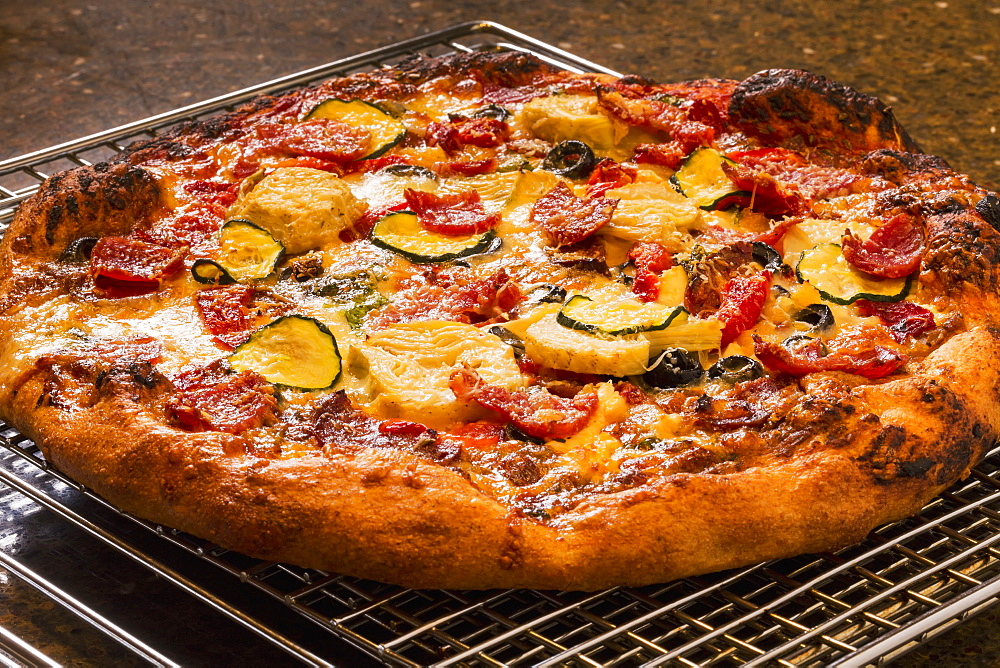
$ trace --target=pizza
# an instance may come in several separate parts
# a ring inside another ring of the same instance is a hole
[[[0,415],[36,442],[53,465],[126,511],[253,556],[415,587],[588,589],[646,584],[853,544],[882,523],[909,516],[971,469],[997,437],[1000,376],[1000,199],[919,148],[878,100],[806,71],[766,70],[741,81],[705,80],[665,85],[643,77],[567,73],[522,53],[471,53],[438,58],[416,56],[395,66],[258,99],[226,115],[184,124],[113,158],[52,176],[21,206],[0,249]]]

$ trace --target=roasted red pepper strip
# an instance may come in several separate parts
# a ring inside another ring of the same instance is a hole
[[[189,431],[218,431],[236,434],[248,429],[261,426],[273,418],[277,403],[273,388],[264,378],[255,372],[228,373],[221,363],[215,362],[208,366],[196,368],[180,374],[173,382],[178,392],[168,400],[166,406],[167,414],[182,428]]]
[[[250,310],[255,290],[252,286],[234,285],[202,290],[196,294],[195,299],[199,314],[206,328],[218,342],[229,350],[241,344],[248,338],[252,325]]]
[[[105,237],[96,242],[91,255],[91,271],[97,287],[107,290],[114,296],[126,296],[154,292],[159,288],[161,280],[174,274],[182,269],[187,248],[171,248],[147,242],[131,237]]]
[[[478,191],[472,190],[459,193],[441,195],[407,188],[403,194],[410,209],[417,214],[421,224],[429,231],[447,235],[464,235],[482,233],[494,227],[500,220],[498,215],[487,215],[483,207]]]
[[[638,242],[629,250],[627,258],[634,264],[635,273],[632,285],[632,291],[642,302],[653,302],[658,298],[659,290],[659,277],[662,272],[673,266],[672,256],[665,246],[656,242]]]
[[[460,400],[475,401],[481,405],[502,415],[527,435],[545,440],[567,438],[577,433],[588,423],[598,406],[597,394],[592,392],[580,393],[572,398],[563,398],[540,389],[530,393],[524,390],[511,390],[486,384],[476,371],[470,367],[464,366],[451,374],[450,388]]]
[[[737,276],[730,279],[723,288],[721,295],[721,304],[716,316],[723,324],[721,345],[724,347],[742,333],[753,326],[757,321],[767,297],[771,274],[768,270],[753,276]]]
[[[874,302],[860,299],[856,303],[863,317],[877,316],[883,324],[887,326],[894,340],[901,344],[908,338],[915,338],[935,328],[934,318],[931,311],[912,302]]]
[[[848,229],[842,240],[843,255],[850,264],[860,270],[873,275],[888,278],[898,278],[908,276],[919,269],[923,252],[923,235],[911,216],[904,214],[895,216],[872,233],[870,239],[863,241]]]
[[[619,200],[606,198],[578,198],[565,183],[561,182],[534,203],[531,213],[531,221],[542,228],[557,246],[568,246],[579,242],[589,237],[610,221]]]
[[[822,357],[822,342],[816,339],[791,350],[779,344],[766,342],[754,335],[755,353],[762,364],[775,371],[787,373],[797,377],[803,376],[809,373],[824,371],[841,371],[858,375],[871,379],[878,379],[892,374],[906,363],[908,357],[892,349],[877,345],[857,353],[838,352]]]

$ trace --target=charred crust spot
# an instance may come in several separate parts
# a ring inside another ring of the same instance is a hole
[[[919,148],[898,124],[889,110],[879,100],[821,76],[799,70],[773,69],[757,73],[737,85],[733,92],[728,111],[731,121],[747,135],[775,142],[803,143],[808,146],[836,149],[871,150],[882,148],[901,149],[918,152]]]
[[[62,218],[63,210],[63,205],[59,204],[53,204],[46,214],[45,231],[45,239],[50,245],[54,243],[55,239],[55,232]]]
[[[656,81],[640,75],[630,74],[622,77],[619,81],[620,84],[627,85],[649,86],[653,86],[657,85]]]
[[[935,462],[929,458],[924,457],[909,461],[899,462],[897,476],[903,478],[914,478],[921,477],[929,471],[934,466]]]
[[[942,171],[950,171],[950,167],[945,160],[937,156],[919,153],[912,153],[884,148],[873,151],[862,158],[858,165],[859,171],[865,174],[882,176],[888,180],[898,185],[914,173],[925,173],[932,174]]]
[[[1000,232],[1000,199],[994,194],[990,193],[981,199],[975,207],[980,216],[996,230]]]
[[[984,230],[989,230],[992,236],[993,229],[985,226],[981,217],[963,207],[957,212],[937,213],[926,218],[927,232],[927,248],[923,261],[923,270],[936,272],[943,280],[946,289],[955,290],[963,284],[970,284],[988,290],[996,290],[998,282],[997,264],[1000,260],[1000,245],[992,238],[984,240],[982,237]]]
[[[476,52],[456,54],[442,58],[432,58],[420,55],[412,56],[395,67],[394,75],[397,81],[403,81],[416,85],[441,76],[463,76],[472,71],[481,81],[511,87],[525,85],[539,76],[554,74],[558,71],[533,55],[513,51],[504,53]]]

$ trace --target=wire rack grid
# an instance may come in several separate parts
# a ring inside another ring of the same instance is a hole
[[[810,555],[643,588],[617,588],[595,593],[516,590],[476,592],[414,590],[276,563],[253,560],[191,536],[114,511],[113,521],[97,522],[64,504],[62,492],[68,487],[112,510],[108,505],[49,466],[33,443],[10,427],[0,424],[0,443],[8,450],[0,459],[0,483],[28,497],[95,536],[306,663],[326,666],[335,658],[280,633],[267,618],[259,618],[172,566],[169,559],[154,558],[121,537],[120,523],[143,525],[184,553],[194,555],[311,620],[321,636],[338,636],[385,663],[408,666],[438,665],[643,666],[785,665],[792,666],[883,664],[991,605],[1000,591],[1000,450],[995,448],[970,476],[928,504],[918,516],[877,529],[862,543],[833,554]],[[142,121],[0,163],[0,230],[9,223],[18,204],[28,197],[47,176],[60,170],[108,159],[133,141],[152,138],[168,126],[230,110],[258,94],[277,93],[326,78],[393,64],[413,53],[441,54],[482,49],[526,50],[569,70],[614,72],[492,22],[476,22],[459,25]],[[162,663],[154,649],[140,646],[152,661]]]

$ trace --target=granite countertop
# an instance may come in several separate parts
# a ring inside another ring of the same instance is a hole
[[[763,68],[790,67],[811,70],[880,97],[927,152],[938,154],[982,185],[996,190],[1000,184],[1000,87],[996,82],[1000,69],[1000,0],[888,1],[842,0],[838,2],[775,0],[676,2],[671,1],[539,0],[530,3],[438,0],[348,2],[225,0],[209,3],[192,0],[130,0],[19,2],[0,0],[0,160],[13,157],[463,21],[490,19],[620,71],[638,73],[664,81],[709,77],[743,78]],[[82,665],[106,662],[115,652],[103,637],[73,618],[61,616],[27,587],[0,571],[0,626],[13,626],[24,639],[42,643],[63,662]],[[992,611],[962,625],[898,662],[907,666],[1000,662],[1000,637]],[[74,562],[83,577],[96,565]],[[239,641],[262,644],[244,632]]]

